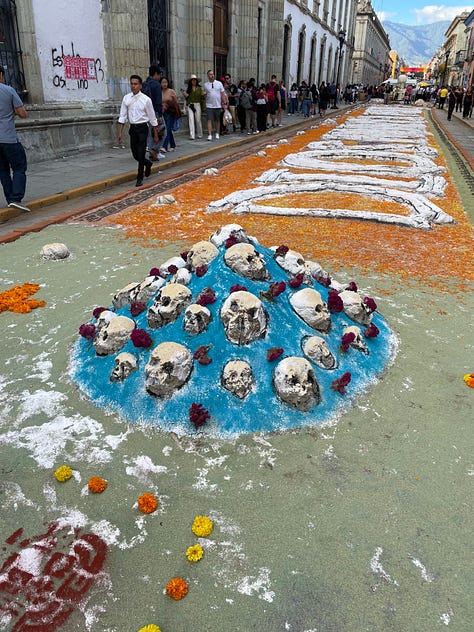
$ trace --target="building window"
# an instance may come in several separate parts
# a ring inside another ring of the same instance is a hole
[[[25,81],[21,48],[20,48],[18,27],[15,1],[11,0],[0,0],[0,63],[4,71],[5,78],[5,82],[13,87],[21,97],[22,99],[26,99],[28,92]]]
[[[168,35],[167,22],[168,18],[167,13],[168,0],[148,0],[148,23],[150,63],[159,65],[163,70],[164,76],[169,76],[168,39]]]

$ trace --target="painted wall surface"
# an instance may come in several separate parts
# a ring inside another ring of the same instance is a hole
[[[32,0],[37,46],[37,53],[40,64],[45,102],[92,101],[107,100],[106,63],[100,0],[83,0],[74,4],[67,0]]]

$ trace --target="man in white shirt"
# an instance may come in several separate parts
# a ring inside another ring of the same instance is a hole
[[[146,159],[146,153],[148,130],[148,123],[151,123],[153,130],[153,138],[156,144],[158,141],[158,123],[151,99],[141,92],[142,80],[140,76],[131,74],[130,81],[131,92],[125,95],[122,101],[119,119],[119,129],[118,140],[120,145],[122,140],[122,136],[125,123],[128,121],[130,125],[129,131],[131,152],[138,164],[136,187],[143,185],[143,176],[148,177],[151,173],[152,162]]]
[[[227,101],[227,96],[222,83],[215,79],[214,71],[210,70],[207,73],[208,81],[203,84],[204,92],[206,100],[206,111],[208,131],[208,141],[212,141],[212,124],[214,121],[216,130],[215,138],[219,140],[220,128],[220,115],[222,107]]]

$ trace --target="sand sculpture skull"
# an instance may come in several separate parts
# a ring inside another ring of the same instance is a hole
[[[201,266],[209,264],[218,256],[219,252],[215,245],[208,241],[202,241],[193,245],[187,255],[187,262],[191,267],[194,270]]]
[[[356,292],[348,290],[343,290],[339,295],[343,302],[344,312],[347,316],[356,322],[365,326],[369,325],[372,319],[372,312],[363,301],[361,296]]]
[[[147,313],[147,320],[150,328],[159,328],[167,324],[175,321],[191,301],[192,293],[186,286],[177,283],[175,284],[169,284],[160,289],[157,295]]]
[[[199,334],[206,330],[212,318],[210,310],[204,306],[192,303],[185,309],[183,325],[185,331],[190,334],[195,335]]]
[[[369,349],[363,337],[362,332],[360,328],[356,326],[348,326],[343,329],[343,335],[351,333],[355,334],[355,340],[349,345],[353,348],[361,352],[366,355],[370,354],[369,353]]]
[[[132,282],[117,292],[113,298],[112,302],[115,309],[119,309],[128,305],[134,300],[132,297],[132,293],[136,291],[140,284],[141,283],[136,282]]]
[[[137,359],[133,354],[126,352],[122,352],[116,356],[113,369],[110,376],[110,381],[114,382],[121,381],[125,380],[130,374],[138,369],[138,363]]]
[[[218,229],[210,238],[211,243],[213,243],[216,247],[220,247],[222,245],[231,237],[237,240],[238,243],[248,243],[249,239],[246,232],[240,225],[236,224],[228,224]]]
[[[290,303],[297,314],[304,322],[314,329],[323,333],[329,332],[331,325],[331,317],[326,304],[322,299],[319,292],[311,288],[305,288],[293,294],[290,298]]]
[[[286,252],[284,256],[278,255],[275,258],[278,265],[290,275],[295,276],[299,274],[303,274],[305,283],[311,282],[311,274],[309,269],[307,268],[305,260],[301,254],[291,249]]]
[[[230,360],[223,368],[221,379],[222,386],[240,399],[244,399],[249,394],[253,388],[255,383],[252,368],[247,362],[240,360]]]
[[[130,318],[123,316],[115,316],[101,327],[93,343],[97,355],[109,355],[118,352],[125,344],[128,340],[132,331],[135,329],[135,322]]]
[[[243,345],[248,344],[265,335],[267,328],[267,315],[259,298],[247,291],[238,291],[233,293],[227,298],[222,306],[220,315],[223,323],[227,339],[234,344],[239,345]]]
[[[147,391],[155,395],[160,398],[166,398],[170,397],[180,388],[185,384],[191,373],[193,365],[193,360],[191,352],[183,345],[173,342],[163,342],[153,349],[148,362],[145,367],[145,384]]]
[[[160,276],[148,276],[130,292],[130,302],[138,301],[147,304],[148,302],[165,283],[165,279]]]
[[[248,243],[238,243],[227,249],[224,255],[224,260],[227,266],[235,273],[253,280],[267,280],[269,277],[268,271],[266,270],[264,258],[261,254],[259,254],[253,245]]]
[[[114,312],[109,310],[103,310],[98,317],[96,323],[96,334],[98,334],[101,330],[104,327],[109,323],[112,318],[116,318],[117,316],[118,315]]]
[[[320,368],[328,370],[337,368],[337,362],[336,358],[327,346],[326,342],[322,337],[316,336],[309,336],[303,340],[302,349],[305,355]]]
[[[307,411],[320,402],[320,390],[312,367],[308,360],[302,357],[290,356],[280,361],[276,367],[273,376],[273,382],[275,390],[281,400],[300,411]]]

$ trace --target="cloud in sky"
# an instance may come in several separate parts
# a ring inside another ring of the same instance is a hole
[[[453,20],[458,15],[466,11],[472,11],[473,7],[472,6],[460,6],[432,5],[427,5],[419,9],[413,8],[409,12],[415,14],[416,24],[428,24],[439,21],[448,20]]]

